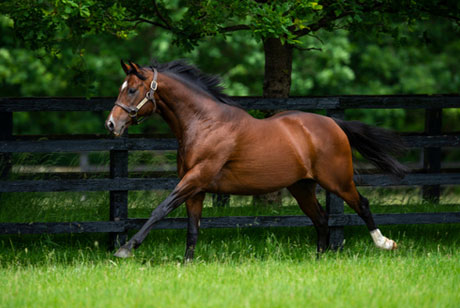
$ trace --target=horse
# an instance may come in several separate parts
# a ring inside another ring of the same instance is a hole
[[[154,113],[159,114],[167,123],[178,141],[177,160],[177,169],[180,181],[164,201],[154,209],[147,221],[136,234],[116,251],[115,256],[125,258],[132,256],[132,250],[141,245],[154,224],[185,202],[188,218],[185,260],[192,260],[197,241],[205,193],[249,195],[265,194],[285,188],[291,193],[306,216],[310,218],[317,232],[317,252],[321,253],[329,247],[328,215],[319,203],[315,194],[317,184],[342,198],[364,221],[376,246],[387,251],[398,248],[396,242],[382,235],[373,219],[368,200],[357,191],[353,178],[352,147],[383,171],[401,177],[407,172],[406,168],[393,157],[405,148],[399,136],[392,131],[372,126],[356,121],[345,121],[324,116],[300,111],[283,111],[265,119],[255,119],[225,94],[219,77],[206,74],[182,60],[142,67],[130,61],[125,64],[122,59],[121,65],[126,77],[119,90],[119,95],[105,123],[107,129],[115,136],[121,136],[127,127],[137,124]]]

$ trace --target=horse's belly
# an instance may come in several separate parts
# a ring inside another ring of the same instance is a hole
[[[280,160],[275,164],[265,161],[254,162],[247,164],[230,163],[224,167],[210,188],[216,192],[234,194],[261,194],[276,191],[282,188],[290,186],[299,180],[306,177],[305,171],[299,166],[287,160]]]

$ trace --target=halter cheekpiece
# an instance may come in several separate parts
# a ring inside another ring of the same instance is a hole
[[[154,104],[154,108],[152,114],[156,111],[157,105],[155,99],[154,94],[158,87],[157,81],[158,73],[156,69],[152,68],[154,75],[150,85],[150,88],[143,99],[139,103],[136,107],[132,107],[115,101],[115,105],[120,107],[127,112],[132,121],[132,124],[135,125],[139,124],[145,120],[145,116],[139,119],[138,118],[138,113],[143,106],[149,101],[150,101]]]

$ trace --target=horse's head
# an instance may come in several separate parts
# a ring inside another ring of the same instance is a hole
[[[140,68],[137,64],[130,62],[126,64],[121,60],[121,65],[127,76],[120,88],[118,97],[113,108],[108,117],[105,124],[108,130],[116,136],[121,136],[127,127],[140,123],[141,119],[152,114],[156,111],[155,91],[157,88],[157,72],[154,68],[153,70]]]

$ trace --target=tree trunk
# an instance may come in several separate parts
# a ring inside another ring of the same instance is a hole
[[[285,44],[283,45],[279,38],[266,38],[264,41],[265,65],[265,69],[263,89],[263,97],[272,98],[288,98],[289,96],[291,84],[292,60],[292,46]],[[259,196],[254,196],[253,202],[254,204],[275,205],[281,205],[282,200],[281,191]],[[267,115],[272,115],[279,110],[272,110],[267,113]]]
[[[263,97],[281,98],[285,98],[289,97],[291,83],[292,61],[292,46],[286,44],[282,44],[280,39],[276,38],[269,38],[264,40],[265,64],[265,70],[263,90]]]

